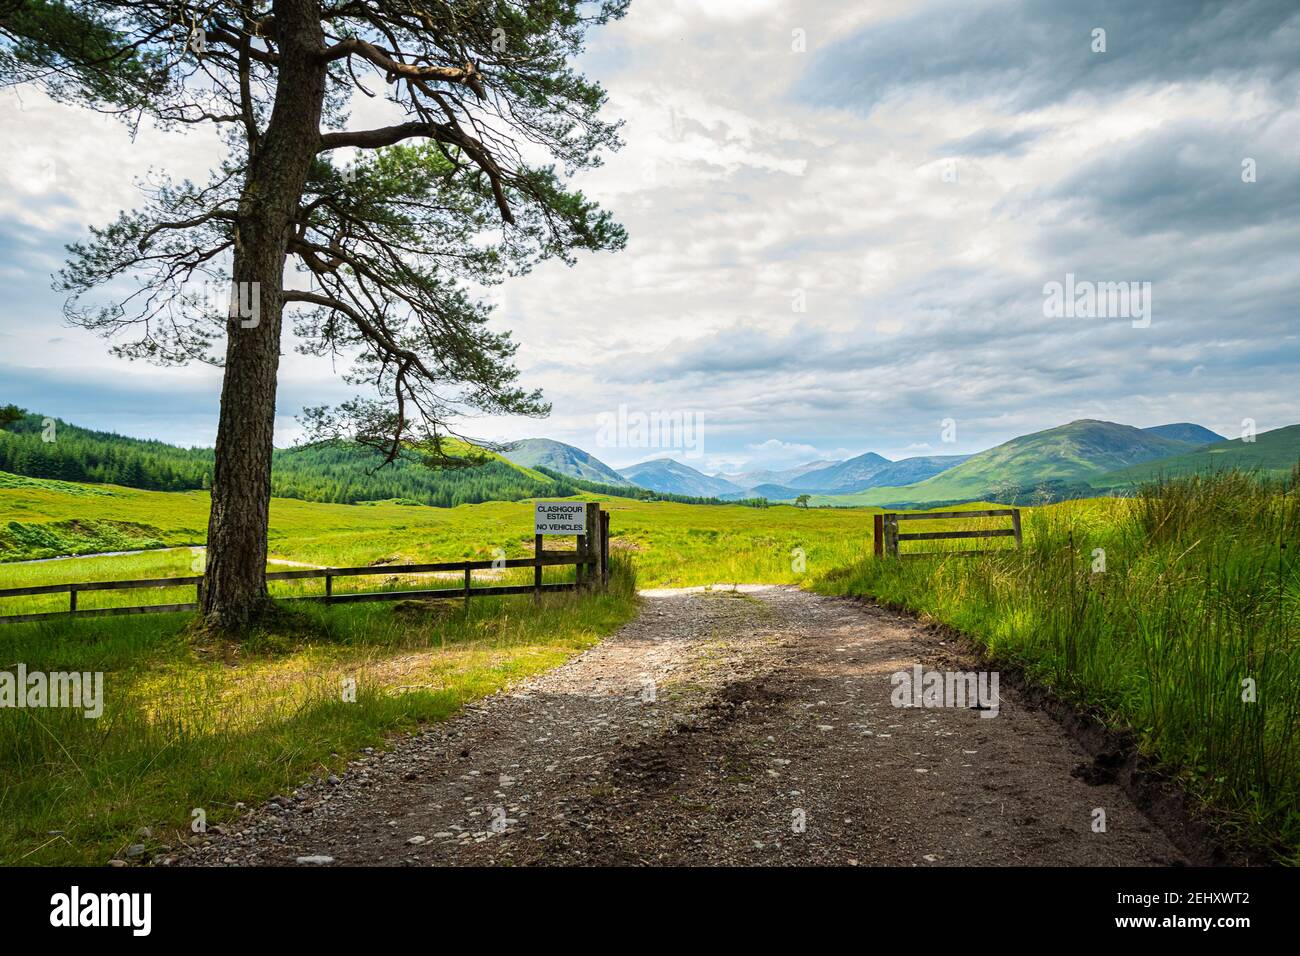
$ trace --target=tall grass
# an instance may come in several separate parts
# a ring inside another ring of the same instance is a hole
[[[1163,481],[1146,487],[1133,499],[1076,501],[1032,510],[1026,517],[1024,550],[982,557],[865,561],[823,576],[814,585],[823,592],[870,595],[929,615],[973,635],[995,659],[1022,665],[1032,678],[1081,703],[1099,708],[1109,720],[1132,731],[1143,750],[1183,777],[1220,815],[1294,860],[1300,860],[1300,570],[1296,550],[1300,519],[1294,479],[1270,482],[1236,472]]]

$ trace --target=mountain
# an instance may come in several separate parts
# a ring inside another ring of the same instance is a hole
[[[530,468],[544,467],[552,471],[574,478],[611,485],[630,485],[628,481],[616,471],[592,455],[577,447],[549,439],[523,439],[504,446],[501,451],[502,457],[515,464]]]
[[[845,492],[861,488],[869,479],[883,468],[893,464],[890,460],[873,452],[868,452],[862,455],[818,469],[807,472],[785,483],[792,487],[810,491]]]
[[[785,484],[801,490],[837,494],[848,494],[879,486],[899,486],[912,484],[939,474],[966,461],[971,456],[963,455],[937,456],[919,456],[893,461],[874,453],[868,453],[821,469],[810,471]]]
[[[765,483],[740,491],[718,496],[723,500],[730,501],[736,501],[757,498],[765,498],[771,501],[784,501],[796,499],[802,494],[808,493],[787,486],[770,483]]]
[[[1123,490],[1153,479],[1234,469],[1271,476],[1286,476],[1300,461],[1300,423],[1257,434],[1253,443],[1240,439],[1226,440],[1204,445],[1171,457],[1162,458],[1117,470],[1090,480],[1094,488],[1108,490]]]
[[[919,456],[898,460],[875,472],[863,487],[894,486],[913,484],[942,473],[968,460],[971,455],[951,455],[947,456]]]
[[[745,492],[745,489],[727,480],[707,475],[670,458],[662,458],[641,463],[620,470],[620,474],[635,485],[659,492],[700,497],[716,497]]]
[[[1056,498],[1086,490],[1090,480],[1127,466],[1183,454],[1195,448],[1187,443],[1168,439],[1128,425],[1092,420],[1082,420],[1019,437],[972,456],[965,461],[933,477],[911,485],[874,487],[853,495],[836,495],[833,501],[813,503],[898,505],[1029,497],[1039,487],[1046,487]]]
[[[916,489],[945,498],[954,498],[964,495],[976,499],[1005,486],[1029,487],[1039,483],[1085,480],[1126,466],[1186,452],[1191,448],[1187,443],[1163,438],[1132,426],[1094,420],[1080,420],[1068,424],[1019,437],[975,455],[956,467],[916,485]]]
[[[784,470],[761,470],[736,474],[720,473],[714,476],[731,482],[745,489],[754,489],[761,485],[788,485],[794,479],[809,472],[840,463],[836,460],[817,460]]]
[[[1226,441],[1225,437],[1197,424],[1183,422],[1143,428],[1145,432],[1173,440],[1186,442],[1190,444],[1208,444]]]

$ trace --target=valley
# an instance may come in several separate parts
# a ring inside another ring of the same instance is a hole
[[[1300,765],[1294,643],[1300,630],[1299,568],[1285,549],[1296,533],[1295,497],[1258,476],[1225,471],[1207,478],[1180,479],[1138,496],[1073,500],[1025,508],[1025,546],[971,561],[958,555],[907,561],[873,559],[872,518],[880,509],[697,504],[593,495],[611,514],[614,583],[608,593],[476,599],[467,612],[455,602],[300,607],[235,646],[207,636],[182,613],[0,626],[0,656],[36,667],[103,670],[112,689],[106,723],[74,719],[61,712],[38,728],[23,711],[0,712],[0,749],[13,757],[0,777],[0,845],[13,848],[6,862],[101,862],[122,857],[135,829],[148,826],[144,854],[175,859],[189,806],[207,807],[214,821],[252,820],[247,809],[272,794],[289,792],[309,775],[341,774],[363,747],[387,747],[397,733],[446,719],[465,705],[561,664],[654,610],[650,595],[776,585],[881,603],[957,629],[964,648],[1130,735],[1131,746],[1194,794],[1219,837],[1294,858],[1300,839],[1289,816]],[[0,475],[0,588],[82,581],[185,575],[201,570],[206,492],[157,492]],[[345,505],[276,498],[271,505],[270,562],[322,566],[373,565],[375,579],[351,578],[341,589],[418,587],[418,579],[384,571],[394,563],[528,555],[533,543],[527,502],[490,502],[445,508],[387,502]],[[86,592],[83,608],[191,600],[192,587],[145,592]],[[1243,719],[1233,704],[1241,655],[1263,662],[1251,674],[1268,709]],[[130,542],[150,550],[17,564],[21,556]],[[66,595],[0,598],[0,614],[63,610]],[[303,595],[320,582],[272,582],[274,596]],[[359,704],[338,705],[338,680],[356,680]],[[503,583],[527,581],[522,570],[492,573]],[[285,762],[270,757],[288,746],[296,756]],[[1194,696],[1181,692],[1189,684],[1210,689]],[[573,572],[549,569],[548,582]]]
[[[819,459],[786,470],[710,474],[666,454],[617,470],[583,448],[550,439],[525,439],[491,447],[447,439],[437,454],[413,446],[384,468],[371,451],[332,442],[276,450],[271,473],[275,497],[343,504],[389,502],[443,506],[589,494],[698,503],[736,502],[751,505],[795,501],[813,507],[919,507],[990,501],[1012,504],[1041,503],[1102,495],[1128,495],[1153,479],[1235,469],[1267,478],[1287,475],[1300,461],[1300,424],[1229,440],[1193,422],[1143,428],[1086,418],[1012,439],[973,454],[923,455],[893,461],[872,451],[843,461]],[[115,484],[148,490],[206,490],[210,485],[212,451],[91,431],[16,409],[17,421],[0,432],[0,471],[27,478]],[[44,440],[48,420],[59,437],[57,444]]]

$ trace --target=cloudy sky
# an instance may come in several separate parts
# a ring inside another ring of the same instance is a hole
[[[543,388],[555,407],[550,419],[466,421],[463,431],[490,441],[544,435],[583,446],[617,467],[669,453],[705,470],[774,467],[874,450],[890,457],[976,451],[1014,436],[1083,417],[1147,425],[1190,419],[1235,437],[1248,417],[1264,430],[1300,421],[1300,8],[1293,0],[1090,0],[950,0],[946,2],[766,0],[633,0],[630,16],[594,34],[582,67],[610,91],[609,115],[626,119],[625,148],[579,182],[629,228],[627,250],[543,267],[503,289],[497,322],[516,331],[524,383]],[[49,289],[64,246],[138,201],[135,182],[153,167],[202,179],[219,147],[203,134],[129,133],[114,121],[53,104],[34,91],[0,92],[5,186],[0,202],[0,399],[89,426],[195,445],[213,441],[220,372],[198,367],[165,370],[111,358],[103,341],[62,323],[61,297]],[[1150,323],[1119,316],[1047,317],[1043,287],[1070,274],[1079,282],[1151,283]],[[287,352],[280,385],[278,442],[292,443],[299,409],[351,395],[321,362]],[[702,428],[698,458],[600,430],[622,405],[628,413],[675,415]]]

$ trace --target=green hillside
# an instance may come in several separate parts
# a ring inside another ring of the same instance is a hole
[[[989,498],[993,500],[1024,499],[1045,488],[1053,498],[1067,497],[1087,490],[1089,480],[1130,465],[1186,453],[1191,446],[1184,442],[1170,440],[1128,425],[1092,420],[1079,420],[1062,426],[1022,436],[970,457],[964,462],[933,477],[911,485],[873,488],[853,495],[813,496],[812,504],[896,506],[907,504],[937,504]]]
[[[272,494],[277,497],[344,504],[391,499],[441,507],[488,501],[574,494],[574,489],[534,469],[510,461],[496,453],[448,439],[449,454],[464,458],[463,465],[427,467],[414,449],[388,466],[370,449],[339,442],[280,449],[273,452]],[[210,487],[214,456],[212,448],[182,448],[164,443],[85,429],[55,419],[50,429],[39,414],[25,413],[0,432],[0,471],[37,479],[116,485],[144,490],[171,491],[203,490]]]
[[[41,479],[110,484],[149,490],[181,491],[207,487],[213,467],[214,456],[211,448],[182,448],[157,441],[149,441],[81,428],[61,420],[19,410],[20,415],[0,430],[0,471]]]
[[[531,468],[543,468],[574,478],[616,486],[631,484],[623,476],[600,460],[580,448],[550,439],[523,439],[504,446],[501,452],[502,457],[515,464]]]
[[[1124,490],[1155,479],[1219,472],[1232,469],[1272,476],[1285,476],[1300,462],[1300,423],[1258,434],[1253,442],[1233,439],[1202,446],[1188,452],[1120,469],[1092,479],[1090,483],[1100,490]]]
[[[272,494],[278,497],[349,504],[364,501],[396,499],[443,508],[494,500],[517,500],[529,497],[572,494],[571,490],[560,490],[555,481],[534,469],[515,464],[490,451],[453,441],[448,452],[472,463],[457,467],[424,465],[415,451],[381,469],[381,460],[370,450],[343,443],[326,443],[274,451],[272,463]]]

